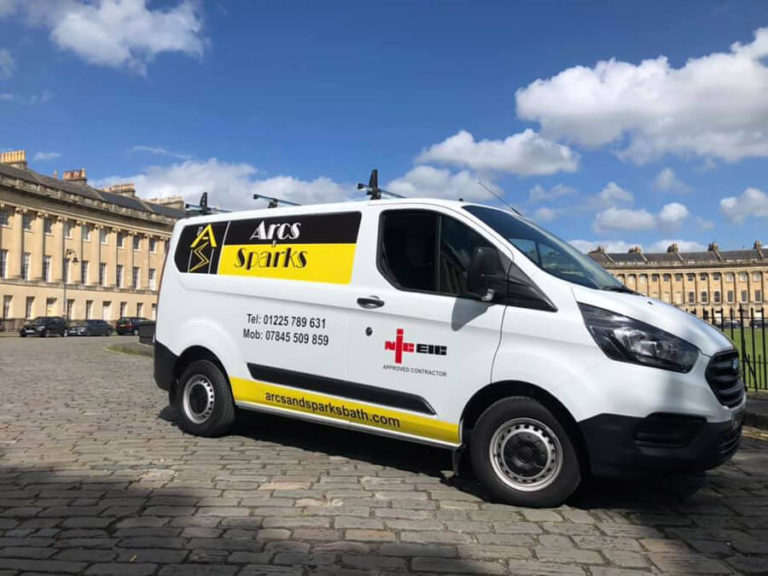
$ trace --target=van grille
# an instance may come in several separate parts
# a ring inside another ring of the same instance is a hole
[[[733,407],[740,404],[745,394],[745,388],[743,383],[740,379],[740,368],[738,352],[734,350],[723,352],[714,355],[711,359],[706,372],[706,377],[707,381],[720,403],[729,407]]]

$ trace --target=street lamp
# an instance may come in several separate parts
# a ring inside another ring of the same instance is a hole
[[[72,263],[76,265],[79,262],[73,249],[69,248],[64,252],[62,273],[63,285],[63,304],[65,315],[65,320],[69,321],[69,308],[67,300],[67,287],[70,257],[72,257]]]

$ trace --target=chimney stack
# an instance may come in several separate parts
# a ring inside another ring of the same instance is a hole
[[[136,195],[135,185],[131,181],[126,183],[117,184],[104,188],[107,192],[124,196],[135,197]]]
[[[63,180],[72,183],[85,185],[87,182],[86,170],[82,168],[78,170],[71,170],[63,172]]]
[[[26,153],[25,150],[14,150],[0,153],[0,162],[16,168],[27,169]]]
[[[172,208],[184,210],[185,206],[185,202],[183,196],[178,196],[173,196],[161,198],[146,199],[145,201],[148,203],[157,204]]]
[[[642,253],[642,247],[640,246],[633,246],[627,251],[630,253]]]
[[[679,252],[678,245],[677,243],[672,243],[667,249],[667,253],[677,253]]]

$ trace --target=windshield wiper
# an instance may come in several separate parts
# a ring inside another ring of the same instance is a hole
[[[630,289],[623,285],[619,285],[621,286],[608,286],[603,288],[603,290],[608,291],[635,294],[636,292]]]

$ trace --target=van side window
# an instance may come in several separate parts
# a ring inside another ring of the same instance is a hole
[[[468,268],[475,248],[492,246],[484,238],[469,227],[450,217],[426,211],[401,210],[386,212],[383,216],[379,260],[381,271],[397,288],[456,296],[466,295],[466,281]]]
[[[437,214],[425,211],[403,211],[389,211],[383,215],[380,252],[379,256],[381,268],[385,275],[398,287],[405,290],[436,291],[436,283],[437,279],[435,263],[438,218]]]

